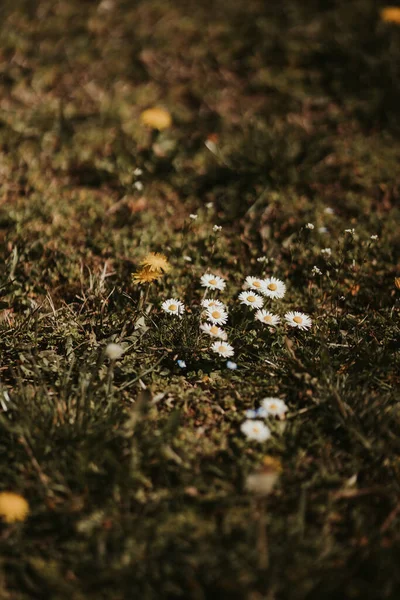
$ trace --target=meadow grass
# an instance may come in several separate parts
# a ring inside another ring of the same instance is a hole
[[[400,518],[399,301],[399,187],[400,25],[381,20],[382,2],[301,0],[169,1],[4,0],[1,7],[0,48],[0,406],[1,490],[21,494],[29,503],[29,515],[20,521],[1,523],[0,597],[4,600],[166,598],[273,600],[397,599],[399,595]],[[215,273],[226,280],[225,290],[210,294],[229,305],[227,332],[237,369],[209,348],[213,340],[200,332],[203,273]],[[282,317],[276,328],[264,327],[238,299],[246,276],[280,278],[288,288],[281,300],[267,300],[265,308]],[[250,441],[242,431],[246,410],[257,409],[263,397],[280,397],[288,407],[285,419],[266,418],[272,435],[264,442]],[[149,284],[133,280],[148,252],[164,253],[172,269]],[[284,324],[284,313],[298,310],[312,317],[312,328],[303,332]],[[156,106],[168,111],[158,132],[143,122],[142,111]],[[182,318],[163,313],[162,304],[171,297],[185,303]],[[112,359],[110,343],[120,346],[124,354]]]

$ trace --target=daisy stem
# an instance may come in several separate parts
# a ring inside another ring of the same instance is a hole
[[[269,565],[269,550],[267,530],[267,519],[266,502],[264,498],[257,500],[258,531],[257,547],[259,558],[259,569],[268,569]]]
[[[149,296],[150,284],[148,284],[145,289],[146,290],[141,290],[140,298],[139,300],[138,313],[142,312]]]
[[[107,396],[110,396],[112,392],[113,383],[114,379],[114,371],[115,361],[110,359],[110,363],[108,368],[107,379],[106,390],[107,388]]]

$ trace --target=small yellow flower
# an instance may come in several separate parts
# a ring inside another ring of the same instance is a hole
[[[389,22],[393,23],[398,24],[400,25],[400,8],[398,7],[385,7],[385,8],[381,10],[380,14],[381,18],[384,22]]]
[[[132,278],[134,284],[141,284],[150,283],[162,277],[161,271],[153,271],[148,268],[149,267],[145,267],[133,274]]]
[[[0,517],[7,523],[11,523],[25,520],[29,512],[29,503],[21,496],[12,492],[0,492]]]
[[[158,107],[154,107],[145,110],[141,113],[140,118],[141,122],[145,125],[149,127],[160,131],[171,127],[172,123],[172,119],[170,113],[165,109]]]
[[[262,466],[264,471],[274,471],[280,473],[283,471],[282,465],[280,460],[277,458],[270,455],[265,455],[262,460]]]
[[[171,267],[166,256],[160,253],[153,253],[151,252],[142,259],[140,264],[142,265],[150,271],[159,272],[163,271],[165,273],[169,271]]]
[[[395,277],[394,283],[395,281],[395,287],[398,289],[400,289],[400,277]]]

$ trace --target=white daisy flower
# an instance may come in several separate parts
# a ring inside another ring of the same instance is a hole
[[[241,303],[246,305],[252,307],[253,309],[262,307],[264,302],[262,297],[259,295],[251,291],[249,292],[244,291],[239,294],[239,299]]]
[[[306,330],[312,327],[312,321],[310,317],[303,313],[295,311],[291,311],[285,314],[285,318],[287,322],[290,326],[300,328],[298,329]]]
[[[280,322],[280,320],[279,316],[275,315],[272,313],[266,310],[258,310],[255,315],[255,319],[259,320],[260,322],[269,326],[274,327]]]
[[[311,271],[312,275],[316,276],[317,275],[322,275],[322,271],[316,266],[313,266],[313,267]]]
[[[190,214],[189,217],[191,220],[196,220],[198,217],[198,215],[196,214]]]
[[[283,400],[276,398],[270,397],[262,399],[261,404],[262,408],[264,408],[268,415],[276,416],[282,419],[285,417],[285,413],[287,412],[288,408],[286,404]]]
[[[327,207],[324,209],[324,213],[327,214],[331,215],[335,214],[335,213],[334,209],[330,207]]]
[[[277,299],[283,298],[286,292],[286,286],[284,282],[274,277],[271,277],[264,280],[264,286],[262,289],[262,293],[270,298]]]
[[[227,313],[223,308],[211,307],[206,310],[206,315],[209,320],[214,324],[218,325],[222,325],[225,324],[228,318],[228,314]]]
[[[220,277],[212,274],[205,274],[201,277],[200,281],[202,286],[208,288],[208,289],[219,290],[223,291],[226,285],[226,284],[223,278]]]
[[[321,254],[326,255],[328,257],[330,257],[332,253],[332,252],[331,248],[324,248],[322,249],[321,250]]]
[[[242,432],[248,439],[256,441],[261,442],[265,441],[271,437],[270,429],[266,426],[264,422],[260,420],[252,420],[250,419],[243,422],[240,428]]]
[[[355,229],[353,228],[349,229],[345,229],[344,232],[347,233],[348,233],[353,236],[355,235]]]
[[[227,309],[226,305],[222,302],[218,300],[214,299],[203,299],[201,303],[201,306],[207,309],[210,308],[218,308],[227,311]]]
[[[218,232],[222,230],[222,226],[214,225],[213,228],[213,232],[217,233]]]
[[[214,324],[208,323],[204,323],[200,325],[200,329],[205,333],[211,336],[212,337],[218,338],[223,340],[227,340],[227,334],[221,328]]]
[[[264,284],[264,280],[256,277],[248,276],[245,280],[245,285],[246,289],[251,289],[259,291],[263,288]]]
[[[306,229],[313,230],[314,228],[314,224],[313,224],[309,222],[309,224],[308,222],[305,226]]]
[[[185,309],[184,304],[180,301],[176,299],[172,298],[171,298],[167,300],[161,305],[162,310],[167,313],[175,315],[180,316],[182,315]]]
[[[375,241],[376,240],[378,239],[378,235],[372,235],[371,234],[370,239]]]
[[[225,342],[223,342],[217,341],[212,344],[211,349],[214,352],[218,354],[223,357],[229,357],[234,355],[234,351],[233,347],[229,344]]]

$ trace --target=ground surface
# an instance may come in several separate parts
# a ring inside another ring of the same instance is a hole
[[[103,1],[4,0],[1,5],[0,66],[1,438],[1,489],[21,493],[30,503],[30,517],[23,523],[1,524],[1,599],[29,599],[221,598],[255,600],[395,599],[400,597],[400,448],[398,291],[394,281],[399,253],[399,186],[400,26],[380,21],[378,1],[301,0]],[[274,311],[302,310],[313,318],[312,330],[262,330],[246,317],[236,299],[246,275],[276,275],[285,281],[289,291]],[[196,316],[202,293],[198,279],[207,269],[225,277],[229,284],[219,297],[230,304],[229,339],[235,349],[236,370],[229,370],[224,360],[209,352],[208,340],[197,334]],[[265,443],[249,442],[239,429],[246,409],[254,408],[265,395],[283,397],[290,408],[285,422],[270,422],[274,435]],[[149,289],[132,283],[132,274],[147,251],[164,252],[173,270]],[[247,477],[272,461],[283,469],[272,493],[261,499],[245,488]],[[142,110],[160,105],[172,113],[172,127],[151,133],[139,120]],[[160,304],[172,295],[185,301],[188,315],[178,323],[160,311]],[[126,354],[112,366],[103,353],[108,342],[122,343]],[[316,265],[323,275],[311,274]]]

